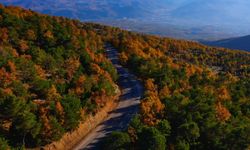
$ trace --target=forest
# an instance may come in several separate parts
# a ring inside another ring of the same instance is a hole
[[[21,147],[34,147],[47,144],[60,139],[64,133],[74,130],[87,114],[95,113],[109,101],[110,96],[114,95],[115,82],[118,76],[116,71],[109,60],[105,57],[102,48],[104,44],[100,36],[79,21],[62,18],[43,15],[16,7],[5,7],[0,4],[0,149],[7,149],[11,147],[19,149]]]
[[[112,64],[105,56],[104,44],[110,43],[119,50],[119,56],[121,64],[137,75],[138,78],[144,81],[145,91],[138,114],[134,117],[126,130],[119,132],[114,132],[103,141],[103,148],[109,150],[125,149],[152,150],[162,150],[166,149],[175,150],[202,149],[240,150],[250,148],[250,53],[246,52],[205,46],[194,41],[179,40],[126,31],[118,28],[91,23],[82,23],[77,20],[73,20],[62,17],[56,17],[44,15],[17,7],[7,7],[0,5],[0,149],[12,149],[31,148],[48,144],[61,138],[64,133],[74,131],[87,114],[94,114],[108,102],[114,93],[115,85],[118,75]]]
[[[120,52],[120,60],[123,65],[127,67],[139,77],[144,82],[146,91],[140,105],[140,111],[132,120],[127,130],[120,132],[113,132],[103,143],[104,148],[108,150],[123,149],[160,150],[168,149],[171,150],[205,149],[234,150],[250,149],[250,62],[250,53],[220,48],[208,47],[192,41],[177,40],[169,38],[164,38],[124,31],[119,29],[104,27],[104,34]]]

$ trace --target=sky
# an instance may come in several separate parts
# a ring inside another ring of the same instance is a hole
[[[250,1],[248,0],[163,0],[161,1],[165,1],[166,6],[166,10],[165,14],[170,14],[170,16],[174,19],[182,19],[187,21],[191,19],[193,21],[202,23],[202,20],[204,23],[219,24],[223,24],[223,23],[227,24],[236,25],[234,26],[245,24],[243,25],[248,25],[250,22],[250,8],[249,10],[250,5]],[[171,2],[172,4],[169,11],[167,11],[169,6],[167,4]]]

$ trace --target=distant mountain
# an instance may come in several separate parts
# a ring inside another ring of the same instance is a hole
[[[144,18],[151,15],[156,10],[162,8],[162,0],[142,0],[144,1],[136,0],[118,0],[120,1],[112,0],[53,0],[55,1],[47,0],[38,1],[36,0],[5,0],[1,3],[8,5],[14,5],[21,6],[25,8],[29,8],[33,10],[52,15],[61,16],[65,16],[82,20],[103,19],[132,18]]]
[[[54,1],[48,0],[2,0],[1,3],[8,5],[16,5],[42,12],[57,15],[66,15],[78,18],[82,20],[85,19],[115,18],[121,19],[125,17],[129,18],[152,19],[160,21],[177,20],[184,20],[187,22],[191,20],[208,25],[209,22],[214,21],[219,24],[226,23],[238,23],[236,22],[231,22],[236,20],[242,22],[246,22],[245,24],[250,22],[250,18],[244,18],[244,20],[240,19],[247,14],[250,14],[250,10],[247,8],[250,4],[247,0],[236,1],[234,0],[181,0],[52,0]]]
[[[189,39],[207,39],[212,40],[244,35],[250,33],[250,18],[241,18],[249,14],[250,14],[250,10],[246,7],[250,5],[250,1],[244,0],[237,1],[233,0],[209,0],[211,1],[203,0],[52,0],[0,0],[0,3],[7,5],[15,5],[51,15],[68,17],[85,21],[99,22],[111,25],[122,27],[129,28],[134,31],[141,31],[143,28],[143,32],[175,37]],[[123,24],[129,24],[132,26],[126,26]],[[137,27],[142,25],[142,27]]]
[[[122,19],[119,19],[115,20],[98,20],[98,22],[104,24],[108,25],[115,26],[131,31],[135,31],[137,32],[150,34],[154,34],[162,36],[166,36],[175,38],[180,39],[186,39],[193,40],[197,41],[197,39],[200,39],[212,41],[230,37],[234,36],[234,34],[230,33],[228,33],[220,28],[212,26],[210,26],[188,27],[183,25],[176,25],[168,23],[163,24],[155,22],[151,22],[132,20]]]
[[[216,41],[212,41],[206,42],[208,41],[202,41],[202,43],[207,45],[214,46],[223,47],[232,49],[245,50],[250,52],[250,35],[247,36],[234,38],[227,39]]]

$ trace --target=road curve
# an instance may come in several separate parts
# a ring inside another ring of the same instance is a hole
[[[125,129],[130,121],[133,115],[137,113],[139,106],[140,100],[143,94],[143,87],[141,82],[132,74],[125,68],[122,67],[119,63],[118,57],[118,53],[117,49],[114,48],[109,45],[107,46],[106,47],[106,52],[107,56],[111,61],[117,70],[119,75],[118,84],[121,90],[122,94],[120,98],[120,100],[116,109],[112,111],[106,119],[87,135],[73,150],[97,150],[101,149],[99,144],[101,140],[113,131],[117,131]]]

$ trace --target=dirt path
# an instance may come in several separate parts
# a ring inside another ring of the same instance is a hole
[[[136,78],[133,74],[129,73],[127,69],[123,68],[119,63],[118,57],[118,53],[116,49],[110,46],[107,46],[106,49],[107,57],[111,60],[113,64],[116,68],[120,77],[118,81],[119,86],[122,92],[117,108],[111,112],[110,113],[108,117],[85,137],[74,149],[75,150],[94,150],[101,149],[99,146],[100,141],[110,133],[113,131],[118,131],[123,129],[126,128],[132,117],[138,110],[141,97],[143,94],[143,87],[140,81],[136,79]]]

